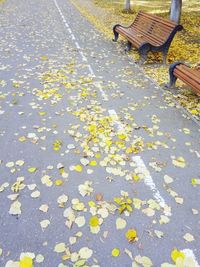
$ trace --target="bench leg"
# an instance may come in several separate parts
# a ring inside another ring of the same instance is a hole
[[[174,70],[176,67],[176,66],[181,64],[181,62],[177,62],[173,63],[171,66],[170,64],[169,70],[169,74],[170,80],[169,84],[166,84],[165,86],[166,88],[170,88],[174,86],[175,86],[175,84],[177,79],[178,78],[174,76]]]
[[[114,37],[113,42],[117,42],[117,41],[119,37],[119,33],[114,30],[116,29],[113,29]]]
[[[165,64],[166,66],[167,62],[167,56],[169,48],[169,46],[166,46],[163,51],[163,64]]]
[[[125,52],[129,52],[131,50],[132,46],[132,45],[128,40],[127,47],[125,48]]]

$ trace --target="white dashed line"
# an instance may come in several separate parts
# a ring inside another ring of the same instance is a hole
[[[114,124],[116,125],[119,132],[124,130],[124,128],[121,122],[120,121],[118,116],[115,110],[113,108],[112,110],[108,110],[108,112],[113,121]]]
[[[108,97],[107,96],[102,88],[101,83],[100,82],[96,82],[94,83],[97,88],[98,88],[102,95],[102,98],[106,101],[108,101]]]
[[[55,5],[58,10],[59,13],[67,29],[70,34],[71,39],[75,41],[75,45],[78,50],[79,54],[80,54],[83,61],[84,62],[88,62],[87,58],[84,55],[82,51],[80,51],[81,48],[74,35],[70,27],[67,23],[65,18],[56,0],[54,0]],[[98,87],[99,90],[102,96],[103,100],[107,101],[108,100],[106,95],[101,87],[102,86]],[[91,75],[94,76],[95,76],[94,70],[93,69],[90,64],[87,64],[88,69]]]
[[[75,41],[75,44],[78,49],[80,49],[80,47],[77,41]]]
[[[165,210],[167,206],[165,201],[163,197],[161,195],[158,189],[157,189],[152,177],[151,177],[150,173],[147,168],[144,162],[140,156],[133,156],[132,159],[135,163],[136,164],[138,173],[142,173],[144,176],[144,183],[149,187],[152,192],[154,197],[157,201],[159,204],[164,210],[165,215],[170,216],[171,216],[171,213],[168,209],[167,211]]]

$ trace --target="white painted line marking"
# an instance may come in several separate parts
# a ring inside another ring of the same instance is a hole
[[[66,21],[66,20],[57,2],[57,0],[54,0],[55,5],[58,10],[59,13],[67,29],[71,35],[72,40],[76,41],[75,42],[75,45],[77,49],[78,49],[83,61],[86,62],[87,62],[87,58],[84,56],[82,51],[80,51],[81,48],[78,42],[77,42],[75,37],[70,27]],[[107,101],[108,100],[107,97],[102,88],[99,87],[99,89],[102,95],[102,98]],[[88,64],[88,68],[91,75],[95,76],[94,72],[91,66],[91,65]]]
[[[93,69],[92,69],[91,65],[88,65],[89,72],[94,76],[95,76]]]
[[[65,22],[65,26],[68,28],[69,28],[69,24],[68,26],[67,22]]]
[[[75,44],[78,49],[80,49],[80,47],[77,41],[76,40]]]
[[[194,262],[195,265],[193,266],[198,267],[200,267],[199,263],[197,261],[193,251],[190,249],[182,249],[184,250],[180,250],[186,255],[187,258],[191,258]]]
[[[115,110],[111,109],[113,110],[108,110],[108,112],[113,121],[113,123],[117,125],[118,131],[120,131],[124,130],[124,128],[122,124],[119,120],[119,118]]]
[[[165,211],[166,206],[167,207],[166,203],[164,199],[161,195],[158,189],[157,189],[152,177],[151,177],[150,173],[147,168],[144,162],[140,156],[133,156],[132,159],[136,164],[138,172],[144,174],[144,182],[150,189],[153,193],[154,198],[156,199],[161,207],[165,209],[164,210],[165,215],[170,216],[171,216],[171,212],[169,211]]]
[[[87,62],[87,59],[84,55],[82,51],[79,51],[79,52],[81,56],[83,61],[86,62]]]
[[[96,82],[94,83],[95,85],[99,90],[102,96],[103,100],[108,101],[108,97],[107,96],[102,88],[101,83],[100,82]]]
[[[73,33],[72,32],[71,37],[74,41],[75,39],[76,41],[76,39]]]

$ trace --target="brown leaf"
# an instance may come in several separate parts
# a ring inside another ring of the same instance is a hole
[[[102,201],[103,199],[103,195],[100,193],[98,193],[98,195],[97,193],[95,197],[96,201]]]

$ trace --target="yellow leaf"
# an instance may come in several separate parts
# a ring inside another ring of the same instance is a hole
[[[131,147],[130,147],[126,149],[126,153],[129,154],[131,154],[133,151]]]
[[[64,183],[63,180],[59,179],[58,178],[55,182],[55,185],[60,186]]]
[[[33,167],[29,167],[31,168],[28,168],[28,170],[31,174],[32,173],[36,172],[37,168]]]
[[[44,110],[43,112],[39,112],[40,117],[41,116],[44,116],[46,113]]]
[[[139,176],[137,174],[133,174],[132,177],[134,181],[138,181],[139,180]]]
[[[122,140],[125,140],[127,136],[124,134],[118,134],[118,138]]]
[[[99,226],[99,220],[97,216],[93,216],[92,218],[91,216],[89,223],[91,227],[95,227]]]
[[[91,161],[90,162],[90,166],[96,166],[97,164],[98,163],[94,160],[93,160]]]
[[[32,258],[26,256],[24,257],[20,260],[19,265],[21,267],[33,267],[33,262]]]
[[[81,172],[82,170],[82,166],[80,165],[76,165],[75,167],[74,165],[74,170],[78,171],[76,172]]]
[[[112,256],[114,257],[118,257],[120,253],[120,250],[118,248],[114,248],[112,251]]]
[[[177,157],[179,158],[173,159],[172,163],[173,161],[173,164],[177,167],[184,168],[186,164],[185,159],[182,157]]]
[[[95,206],[95,202],[91,201],[89,201],[88,204],[90,207],[94,207]]]
[[[175,248],[171,253],[171,257],[174,262],[176,263],[177,259],[179,258],[184,259],[185,257],[184,253]]]
[[[48,60],[47,56],[43,56],[42,55],[41,60],[44,61]]]
[[[127,241],[131,243],[134,242],[137,236],[137,234],[136,230],[133,229],[129,229],[126,233],[126,239],[129,240]]]
[[[20,138],[19,136],[19,141],[22,142],[26,141],[26,137],[25,136],[21,136]]]
[[[198,110],[194,109],[192,109],[191,112],[193,115],[198,115],[199,114]]]

